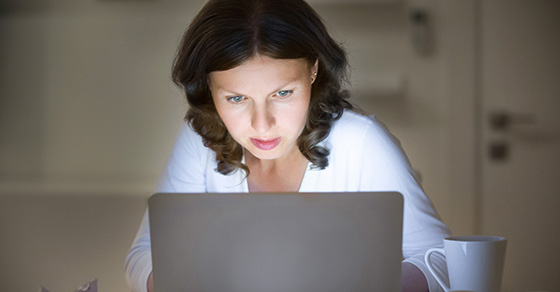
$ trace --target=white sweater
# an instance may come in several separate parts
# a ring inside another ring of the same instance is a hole
[[[346,110],[342,117],[334,123],[330,134],[321,144],[330,149],[329,166],[322,170],[311,169],[309,164],[300,187],[300,192],[394,191],[400,192],[404,197],[403,239],[402,248],[404,260],[417,266],[427,278],[430,291],[443,291],[427,268],[423,260],[425,252],[430,248],[443,246],[442,239],[449,236],[449,230],[441,221],[431,202],[417,182],[412,168],[398,141],[377,120]],[[226,176],[215,171],[216,167],[215,152],[204,146],[201,137],[186,123],[181,131],[159,181],[156,192],[248,192],[248,185],[243,172],[238,171]],[[152,268],[148,213],[146,213],[126,260],[126,275],[129,286],[135,292],[147,292],[146,283]],[[446,271],[445,264],[442,259],[437,258],[432,260],[439,271]]]

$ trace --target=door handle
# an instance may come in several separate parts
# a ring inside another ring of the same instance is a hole
[[[514,113],[503,110],[496,110],[489,113],[489,124],[491,129],[497,133],[498,138],[494,138],[494,140],[489,143],[488,151],[489,157],[492,161],[501,162],[507,161],[510,156],[510,143],[503,133],[504,133],[514,126],[523,125],[531,125],[536,123],[536,119],[535,115],[526,113]]]
[[[490,113],[489,118],[489,123],[492,130],[499,131],[506,131],[511,127],[517,125],[528,125],[535,124],[536,120],[535,116],[533,114],[525,113],[513,113],[503,110],[498,111],[494,111]]]

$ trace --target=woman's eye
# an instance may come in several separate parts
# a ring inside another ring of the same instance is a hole
[[[238,103],[242,102],[245,98],[244,96],[231,96],[233,97],[228,97],[227,100],[234,103]]]
[[[293,92],[292,90],[281,90],[276,93],[277,96],[282,97],[286,97],[290,96]]]

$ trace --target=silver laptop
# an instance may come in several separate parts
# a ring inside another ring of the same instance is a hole
[[[369,193],[295,193],[265,194],[261,193],[209,194],[155,194],[149,200],[149,212],[155,292],[316,292],[385,292],[400,291],[403,199],[401,194],[393,192],[373,192]]]

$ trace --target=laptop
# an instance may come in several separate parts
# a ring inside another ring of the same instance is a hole
[[[149,211],[154,287],[156,292],[184,291],[193,292],[347,292],[400,292],[402,248],[403,199],[401,194],[394,192],[358,192],[354,193],[254,193],[154,194],[148,201]]]

